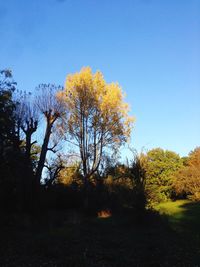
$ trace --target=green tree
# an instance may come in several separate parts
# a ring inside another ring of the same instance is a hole
[[[172,196],[173,192],[173,181],[175,173],[183,166],[182,160],[178,154],[172,151],[164,150],[160,148],[156,148],[147,152],[146,157],[145,170],[146,168],[146,184],[145,189],[147,196],[148,201],[151,203],[159,202],[168,200]]]

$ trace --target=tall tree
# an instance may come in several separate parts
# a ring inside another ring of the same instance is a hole
[[[32,146],[37,142],[35,141],[32,142],[32,138],[33,134],[37,131],[38,127],[39,118],[38,114],[38,110],[36,104],[34,103],[34,99],[32,99],[32,97],[31,93],[29,93],[23,92],[25,93],[20,93],[18,94],[16,114],[16,118],[18,125],[18,126],[22,131],[25,136],[25,155],[27,163],[31,162],[31,154]]]
[[[42,84],[38,86],[39,94],[36,98],[36,103],[38,107],[38,108],[46,122],[44,138],[43,141],[40,155],[36,172],[36,182],[39,186],[42,174],[42,173],[45,163],[47,152],[50,151],[55,152],[55,148],[57,144],[57,142],[51,147],[49,147],[49,145],[50,139],[52,135],[53,129],[62,130],[62,123],[63,123],[66,116],[66,111],[65,104],[61,98],[57,97],[57,93],[62,90],[62,87],[54,85],[55,84]],[[58,127],[54,128],[53,127],[57,122],[57,126]]]
[[[4,148],[8,146],[9,145],[13,147],[17,143],[18,137],[16,131],[16,123],[14,113],[16,108],[16,104],[13,100],[13,94],[16,88],[16,82],[14,82],[12,76],[12,72],[9,70],[4,70],[0,71],[0,151],[1,157],[4,153]]]
[[[4,209],[10,208],[9,209],[21,208],[21,192],[23,176],[24,161],[23,154],[20,147],[21,143],[16,117],[16,110],[17,104],[13,97],[14,92],[16,88],[16,82],[13,81],[12,74],[11,70],[4,70],[0,72],[0,207],[2,204]]]
[[[124,95],[118,83],[106,83],[101,72],[98,71],[93,74],[90,67],[82,68],[80,72],[68,76],[66,81],[64,97],[69,111],[69,115],[67,139],[78,148],[82,165],[82,170],[86,188],[91,176],[98,171],[103,156],[109,151],[116,152],[120,146],[126,142],[130,135],[132,119],[128,114],[129,109],[128,104],[124,102]]]

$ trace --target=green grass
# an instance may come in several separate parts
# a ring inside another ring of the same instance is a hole
[[[156,208],[159,212],[160,214],[165,216],[167,217],[172,228],[181,233],[185,235],[191,235],[191,237],[198,239],[200,239],[200,203],[198,202],[194,202],[187,200],[178,200],[180,201],[168,202],[159,204]]]
[[[187,200],[178,200],[173,202],[171,201],[163,203],[158,204],[156,208],[161,214],[166,214],[170,216],[183,215],[183,214],[185,210],[184,206],[191,203],[191,201]]]

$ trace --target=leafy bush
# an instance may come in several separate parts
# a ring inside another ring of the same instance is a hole
[[[198,201],[200,200],[200,147],[195,148],[189,155],[189,157],[185,166],[181,169],[179,171],[176,176],[174,180],[174,188],[177,196],[186,196],[190,199]]]

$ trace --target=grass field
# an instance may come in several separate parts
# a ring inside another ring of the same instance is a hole
[[[200,254],[199,250],[200,246],[199,238],[200,208],[199,204],[186,201],[179,201],[160,204],[157,208],[162,215],[148,213],[143,223],[136,223],[132,214],[114,216],[104,219],[94,218],[86,219],[76,222],[66,222],[57,226],[48,226],[48,224],[40,229],[28,229],[12,227],[5,229],[1,231],[0,256],[0,266],[55,266],[78,267],[109,267],[150,266],[154,267],[159,266],[200,266]]]
[[[200,203],[198,202],[192,202],[188,200],[180,200],[178,201],[162,203],[157,206],[157,209],[161,215],[163,215],[167,217],[170,225],[173,229],[182,234],[191,236],[191,238],[194,238],[199,239],[200,237]]]

